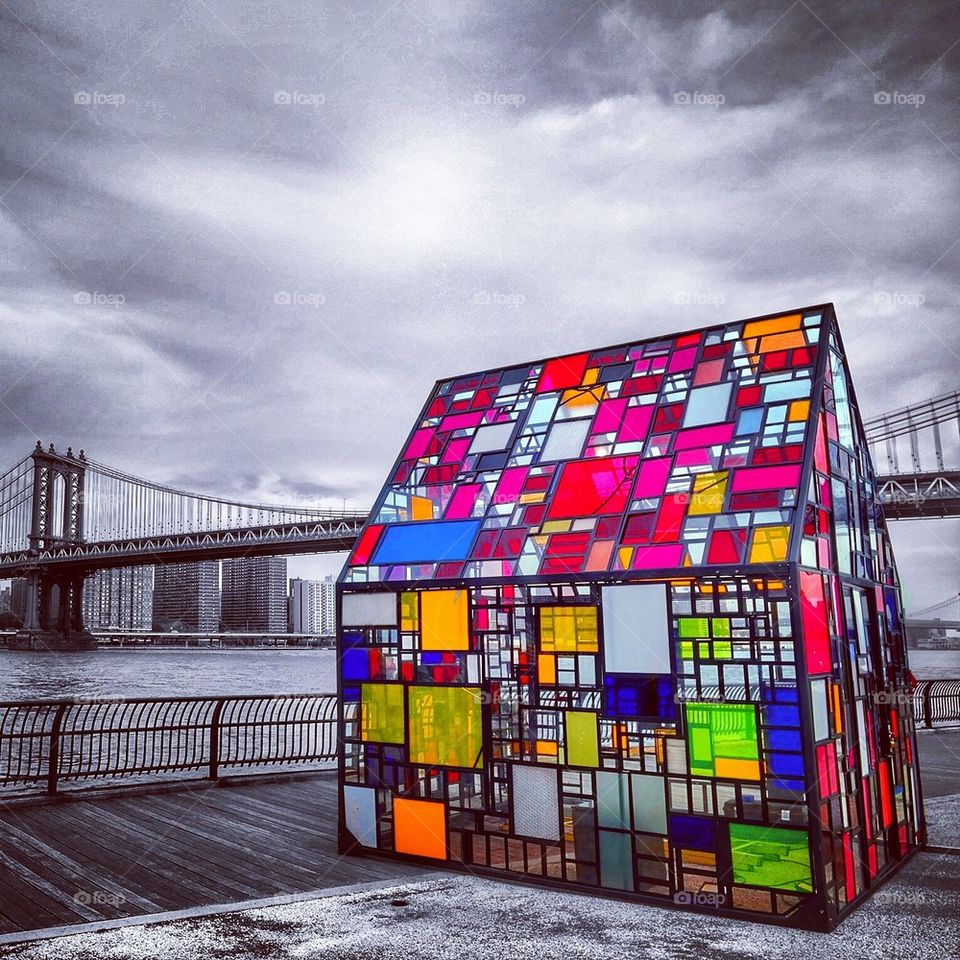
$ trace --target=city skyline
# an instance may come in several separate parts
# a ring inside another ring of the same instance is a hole
[[[954,388],[958,353],[952,286],[958,265],[957,118],[953,96],[960,50],[948,40],[959,15],[933,2],[872,7],[869,17],[825,3],[758,2],[646,10],[629,3],[525,4],[508,18],[496,3],[358,3],[340,9],[281,2],[267,8],[215,0],[158,21],[147,7],[99,0],[77,10],[13,0],[3,8],[5,168],[0,172],[0,249],[7,266],[0,321],[8,348],[0,360],[0,446],[12,464],[41,437],[175,486],[255,499],[313,498],[329,506],[367,507],[426,386],[462,366],[489,367],[536,358],[545,339],[557,352],[723,322],[803,303],[834,301],[863,408],[870,415]],[[908,606],[923,606],[957,590],[957,560],[942,558],[960,530],[951,520],[893,526]],[[338,559],[295,560],[303,577],[337,572]],[[69,378],[59,346],[70,341]],[[342,58],[324,54],[348,39]]]

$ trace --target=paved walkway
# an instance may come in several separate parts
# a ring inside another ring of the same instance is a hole
[[[226,787],[211,785],[151,795],[133,795],[32,805],[0,805],[0,934],[254,899],[423,873],[415,867],[365,858],[340,858],[336,852],[337,798],[335,776],[326,773],[312,778]]]
[[[340,858],[336,853],[336,788],[331,773],[302,779],[228,786],[204,785],[162,793],[112,796],[35,805],[0,805],[0,934],[208,907],[379,881],[409,880],[428,875],[420,868],[369,858]],[[960,729],[921,732],[919,740],[931,846],[960,847]],[[910,889],[927,898],[924,877],[939,890],[942,878],[960,874],[960,855],[923,854],[908,867]],[[474,881],[451,875],[443,880],[462,892]],[[491,880],[473,892],[500,889]],[[584,899],[571,894],[550,894],[579,903]],[[221,920],[218,936],[234,921]],[[374,894],[362,903],[379,903]],[[447,889],[432,882],[429,890]]]

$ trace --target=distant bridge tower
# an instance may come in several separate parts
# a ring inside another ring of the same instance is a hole
[[[31,553],[83,542],[84,488],[86,463],[82,450],[77,457],[69,447],[65,455],[58,454],[52,442],[46,451],[39,440],[32,454],[32,509],[28,539]],[[26,611],[23,628],[17,635],[16,644],[34,649],[76,649],[96,646],[94,639],[85,629],[82,616],[83,572],[44,570],[38,568],[27,571]]]

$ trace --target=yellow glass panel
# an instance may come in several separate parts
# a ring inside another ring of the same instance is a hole
[[[543,523],[540,529],[542,534],[548,534],[568,532],[572,524],[572,520],[556,520],[554,521],[548,521]]]
[[[618,559],[622,570],[629,568],[633,553],[633,547],[620,547],[618,550]]]
[[[783,525],[779,526],[757,527],[754,532],[749,563],[761,563],[778,562],[786,559],[787,555],[789,532],[789,526]]]
[[[540,636],[541,650],[546,653],[574,652],[581,653],[598,653],[598,624],[596,608],[584,606],[546,606],[541,608],[540,625]]]
[[[529,493],[521,494],[518,501],[522,504],[526,504],[539,503],[543,501],[545,494],[541,492]]]
[[[729,471],[719,471],[699,474],[694,479],[694,487],[688,511],[689,515],[704,515],[722,512]]]
[[[582,383],[585,386],[593,384],[597,382],[599,377],[600,369],[598,366],[593,368],[588,368],[585,372]]]
[[[542,654],[538,656],[538,678],[540,683],[551,685],[556,684],[557,675],[556,662],[556,658],[551,655]]]
[[[803,347],[807,345],[803,331],[796,331],[765,336],[761,339],[760,346],[760,353],[764,353]]]
[[[481,694],[479,687],[431,686],[410,686],[408,694],[408,740],[411,763],[435,766],[448,766],[480,769],[483,765],[482,750],[483,742]]]
[[[467,590],[433,590],[423,592],[420,597],[421,605],[421,649],[426,650],[469,650],[469,599]]]
[[[566,762],[571,765],[578,766],[599,767],[599,747],[597,714],[586,711],[565,711],[566,739]]]
[[[760,781],[760,769],[759,762],[751,760],[716,757],[714,763],[716,777],[720,778],[756,781]]]
[[[419,629],[418,593],[414,592],[402,592],[400,596],[401,612],[401,629],[404,631],[415,631]]]
[[[536,751],[538,755],[551,756],[558,756],[559,747],[558,743],[554,741],[548,741],[538,740],[536,743]]]
[[[805,421],[809,418],[810,400],[795,400],[790,406],[788,419],[792,422]]]
[[[842,733],[843,729],[843,713],[841,695],[840,684],[832,683],[834,721],[837,734]]]
[[[416,496],[412,496],[411,501],[412,519],[417,520],[429,520],[433,519],[433,502],[428,498]]]
[[[802,314],[794,314],[769,319],[750,322],[745,325],[743,333],[743,339],[762,336],[801,329]]]
[[[393,801],[394,827],[394,843],[396,852],[444,860],[447,859],[446,844],[446,806],[443,802],[411,799],[396,797]]]
[[[395,683],[362,683],[361,688],[361,739],[366,742],[404,743],[404,685]]]

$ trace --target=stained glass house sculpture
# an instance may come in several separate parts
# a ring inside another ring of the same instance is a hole
[[[821,306],[443,380],[434,386],[338,582],[342,759],[341,850],[370,851],[646,901],[829,930],[923,843],[924,826],[897,574],[833,308]]]

